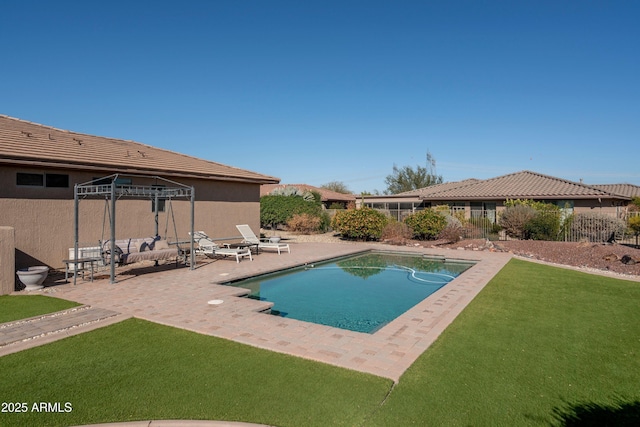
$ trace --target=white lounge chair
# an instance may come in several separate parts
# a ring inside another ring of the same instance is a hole
[[[286,249],[289,254],[290,250],[289,244],[285,243],[278,242],[278,243],[268,241],[268,239],[259,239],[247,224],[242,225],[236,225],[236,227],[242,235],[245,243],[249,243],[253,245],[257,245],[258,249],[276,249],[279,255],[282,250]]]
[[[210,256],[235,256],[237,263],[239,263],[241,257],[245,257],[248,256],[252,261],[252,256],[249,247],[241,248],[235,248],[221,247],[204,233],[203,231],[196,231],[194,234],[194,241],[199,245],[195,253]]]

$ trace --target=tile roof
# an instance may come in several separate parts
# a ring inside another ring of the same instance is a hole
[[[6,116],[0,114],[0,163],[46,166],[86,170],[98,170],[110,173],[118,172],[220,180],[227,180],[260,183],[278,183],[279,178],[253,172],[131,141],[90,135],[59,129]]]
[[[323,202],[332,201],[342,201],[346,202],[355,201],[356,197],[352,194],[346,194],[312,186],[307,184],[261,184],[260,196],[268,195],[277,188],[292,187],[296,187],[302,190],[315,191],[319,193]]]
[[[591,186],[610,193],[615,194],[622,195],[628,197],[640,197],[640,186],[635,185],[631,184],[607,184],[605,185],[593,185]]]
[[[460,182],[451,187],[428,192],[420,197],[430,200],[457,200],[526,199],[590,199],[602,197],[607,198],[628,198],[628,197],[612,194],[604,190],[583,184],[529,171],[522,171],[489,179],[476,181],[469,180]]]
[[[451,190],[455,188],[473,183],[479,182],[480,180],[474,178],[470,178],[462,181],[451,182],[447,182],[433,185],[426,187],[396,194],[396,196],[426,196],[430,194],[438,193],[444,191]]]

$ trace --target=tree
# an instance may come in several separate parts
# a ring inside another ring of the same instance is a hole
[[[383,193],[388,194],[395,194],[418,189],[442,183],[443,179],[441,175],[437,175],[435,171],[435,160],[428,151],[427,154],[427,163],[426,167],[416,166],[415,170],[409,166],[399,168],[394,164],[393,169],[393,173],[385,178],[385,182],[387,185],[387,190]]]
[[[343,182],[339,181],[331,181],[331,182],[321,185],[320,189],[321,188],[344,194],[351,194],[351,192]]]

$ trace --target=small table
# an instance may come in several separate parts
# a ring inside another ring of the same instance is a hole
[[[74,265],[74,272],[73,270],[74,278],[74,284],[77,276],[77,272],[81,270],[82,272],[82,278],[84,279],[85,264],[90,264],[90,279],[93,283],[94,269],[94,263],[103,260],[99,257],[84,257],[86,258],[68,259],[62,260],[65,264],[65,282],[68,282],[69,269],[71,265]]]
[[[247,242],[243,243],[230,243],[232,244],[225,243],[224,245],[229,248],[249,248],[250,251],[256,255],[260,254],[259,253],[259,247],[257,243],[250,243]]]

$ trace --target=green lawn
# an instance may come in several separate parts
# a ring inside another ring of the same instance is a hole
[[[4,295],[0,297],[0,323],[8,322],[46,314],[79,306],[77,303],[60,299],[47,297],[42,295]]]
[[[348,426],[463,425],[485,426],[542,425],[605,425],[601,417],[616,420],[610,425],[640,425],[640,283],[600,277],[526,262],[513,260],[497,275],[428,351],[424,353],[393,388],[389,380],[134,319],[47,345],[0,358],[2,402],[27,402],[29,413],[0,413],[0,425],[63,425],[149,419],[215,419],[252,422],[281,426],[344,425]],[[33,402],[70,402],[73,411],[65,413],[38,413],[31,411]]]
[[[580,411],[582,406],[605,409],[629,404],[636,421],[633,425],[640,425],[640,283],[612,279],[513,259],[489,284],[434,344],[405,374],[372,424],[379,425],[401,425],[420,424],[428,420],[428,425],[549,425],[571,417],[573,407]]]

